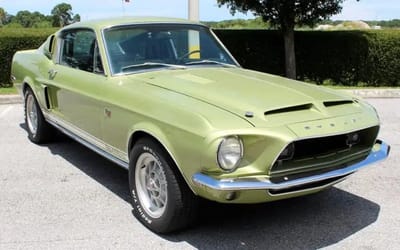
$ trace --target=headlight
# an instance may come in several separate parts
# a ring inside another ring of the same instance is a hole
[[[233,171],[238,167],[243,156],[243,144],[241,140],[238,136],[231,136],[224,138],[219,145],[217,155],[217,160],[220,167],[221,168],[226,171]]]

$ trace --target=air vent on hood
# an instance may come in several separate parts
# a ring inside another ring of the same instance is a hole
[[[342,105],[348,104],[352,104],[355,102],[352,100],[340,100],[338,101],[329,101],[323,102],[324,106],[327,107],[337,106]]]
[[[273,110],[266,111],[264,114],[265,115],[269,115],[281,113],[293,112],[296,111],[307,110],[311,109],[313,105],[311,104],[305,104],[301,105],[293,106],[289,107],[281,108]]]

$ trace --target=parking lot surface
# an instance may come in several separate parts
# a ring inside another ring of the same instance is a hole
[[[127,171],[108,161],[68,138],[61,138],[54,143],[38,146],[28,140],[23,119],[23,108],[21,104],[0,105],[0,249],[315,249],[319,248],[336,249],[400,249],[400,99],[368,99],[376,107],[380,115],[382,123],[380,137],[392,146],[391,154],[388,160],[372,166],[352,176],[347,180],[323,192],[314,195],[270,203],[255,205],[240,205],[230,206],[211,203],[206,203],[202,209],[201,218],[195,226],[185,231],[165,236],[152,233],[138,222],[132,215],[129,197]]]

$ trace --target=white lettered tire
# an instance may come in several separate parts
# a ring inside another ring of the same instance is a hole
[[[188,187],[171,159],[164,149],[155,141],[149,138],[142,138],[133,147],[130,154],[129,177],[130,190],[132,195],[131,200],[133,208],[133,213],[140,222],[153,231],[159,233],[166,233],[182,229],[190,225],[197,218],[197,198]]]

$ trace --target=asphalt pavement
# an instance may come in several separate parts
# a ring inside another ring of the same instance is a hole
[[[127,171],[122,169],[70,139],[61,137],[51,144],[38,146],[28,140],[23,119],[23,109],[21,104],[0,104],[0,249],[268,249],[400,249],[400,171],[399,166],[400,150],[400,99],[367,99],[378,109],[382,122],[380,138],[392,145],[391,155],[388,160],[372,166],[352,176],[347,180],[323,192],[314,195],[282,201],[256,205],[241,205],[231,206],[207,203],[203,206],[200,220],[195,226],[185,231],[165,236],[154,234],[139,223],[132,214],[129,198]]]

